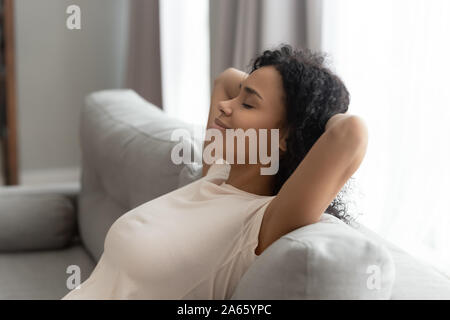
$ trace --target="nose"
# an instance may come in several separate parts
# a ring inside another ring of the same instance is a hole
[[[227,116],[230,116],[232,113],[231,100],[226,100],[228,101],[223,101],[219,102],[218,107],[219,105],[219,110]]]

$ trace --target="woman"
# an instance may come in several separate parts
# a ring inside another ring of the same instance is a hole
[[[360,117],[347,114],[349,95],[342,81],[323,65],[324,58],[307,50],[294,50],[287,44],[278,49],[265,51],[253,61],[253,68],[249,74],[231,68],[226,70],[215,80],[207,128],[225,129],[279,129],[279,171],[274,175],[261,175],[260,170],[266,164],[215,163],[211,165],[204,162],[201,179],[146,203],[122,215],[111,227],[106,237],[104,251],[95,269],[87,280],[62,299],[229,299],[242,276],[256,258],[275,241],[288,232],[318,221],[323,213],[327,212],[344,219],[337,194],[359,166],[366,152],[368,136],[367,129]],[[227,145],[226,135],[221,141],[225,150]],[[244,154],[247,160],[249,151],[247,145]],[[212,142],[205,141],[204,149]]]

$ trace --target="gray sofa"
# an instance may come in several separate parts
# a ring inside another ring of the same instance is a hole
[[[80,182],[38,187],[5,187],[0,189],[0,299],[60,299],[70,291],[67,285],[70,275],[69,266],[78,266],[81,273],[81,282],[88,278],[102,254],[105,236],[113,222],[124,213],[141,204],[189,183],[201,177],[201,167],[193,165],[175,165],[170,160],[170,150],[177,142],[167,139],[175,128],[185,128],[192,131],[194,126],[169,117],[163,112],[143,99],[131,90],[107,90],[93,93],[88,96],[82,109],[80,121],[80,140],[82,151],[82,174]],[[362,225],[347,233],[356,232],[369,241],[371,246],[379,248],[382,256],[390,271],[388,278],[384,278],[382,295],[366,295],[353,292],[337,296],[321,294],[319,289],[314,295],[305,295],[306,290],[300,289],[307,281],[303,273],[300,277],[295,263],[303,263],[300,246],[291,245],[303,236],[298,230],[278,240],[261,255],[245,274],[232,299],[290,299],[317,298],[450,299],[450,279],[429,265],[414,258]],[[360,259],[355,253],[341,246],[347,260]],[[331,280],[336,287],[352,281],[341,278],[341,283]],[[339,249],[339,240],[334,240],[335,248]],[[337,270],[340,266],[330,266],[331,270]],[[287,257],[293,253],[297,260]],[[191,140],[198,146],[201,141]],[[310,259],[311,251],[306,255]]]

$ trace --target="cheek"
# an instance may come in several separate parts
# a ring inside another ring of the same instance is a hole
[[[258,148],[261,145],[265,146],[265,149],[263,153],[268,155],[269,156],[273,155],[272,154],[272,150],[275,151],[279,149],[279,137],[280,133],[279,129],[275,128],[271,128],[273,129],[269,129],[265,130],[265,134],[262,134],[258,136]]]
[[[258,129],[255,129],[255,136],[245,136],[245,162],[250,164],[250,156],[256,157],[256,161],[260,162],[260,155],[264,157],[269,157],[279,155],[279,138],[280,134],[279,129],[275,128],[271,129],[262,128]],[[235,139],[234,144],[234,148],[235,160],[239,150],[237,144],[237,139]]]
[[[243,150],[244,154],[239,157],[244,158],[246,164],[250,164],[250,154],[256,154],[257,161],[259,162],[259,154],[270,157],[272,154],[272,150],[279,149],[279,141],[280,131],[278,128],[279,122],[273,120],[276,115],[264,113],[252,112],[254,113],[240,111],[232,113],[234,118],[231,124],[234,129],[241,129],[245,131],[249,129],[255,129],[255,139],[246,136]],[[233,150],[233,163],[237,163],[238,153],[240,150],[238,147],[238,138],[231,139],[227,142],[227,137],[224,132],[222,143],[223,156],[226,157],[227,153],[227,146]],[[260,152],[260,145],[264,148]],[[261,132],[260,129],[265,131],[265,133]]]

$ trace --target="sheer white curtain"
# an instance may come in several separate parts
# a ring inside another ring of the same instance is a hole
[[[210,80],[209,17],[209,0],[165,0],[159,1],[160,17],[161,63],[163,102],[163,109],[170,115],[190,123],[206,125],[210,100]]]
[[[365,160],[355,175],[364,195],[361,201],[363,214],[358,220],[413,255],[430,262],[446,273],[450,275],[450,208],[448,201],[450,194],[450,92],[449,88],[450,66],[450,1],[446,0],[323,0],[322,50],[330,53],[330,60],[348,87],[351,97],[349,112],[360,115],[365,119],[369,129],[369,145]]]

